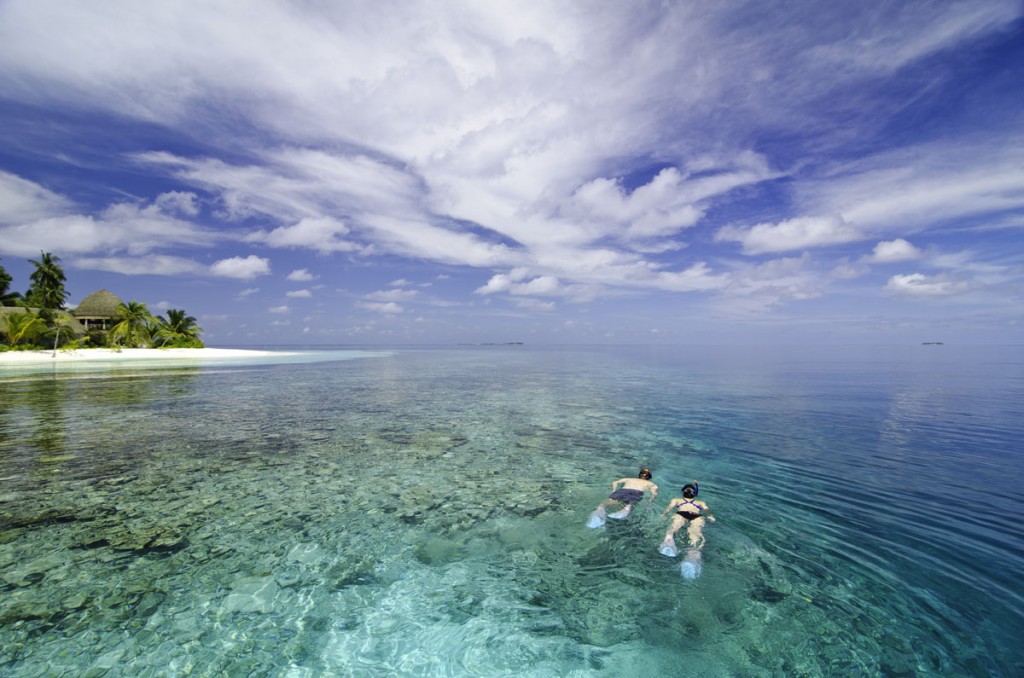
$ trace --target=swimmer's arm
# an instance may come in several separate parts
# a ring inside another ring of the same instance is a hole
[[[716,518],[712,515],[708,506],[705,502],[702,501],[700,502],[703,507],[704,512],[704,517],[710,522],[715,522]]]
[[[674,507],[682,500],[676,499],[672,499],[667,507],[660,516],[663,518],[671,511],[675,508]]]
[[[651,483],[650,489],[650,493],[649,502],[653,504],[653,502],[657,495],[658,491],[658,485]]]
[[[611,485],[612,492],[618,489],[624,484],[626,479],[621,479],[614,481]]]

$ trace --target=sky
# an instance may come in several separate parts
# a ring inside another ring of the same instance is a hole
[[[144,304],[155,314],[177,307],[196,317],[210,346],[450,344],[522,341],[531,344],[1021,343],[1024,333],[1024,3],[1020,0],[930,1],[490,1],[184,0],[146,4],[131,0],[0,0],[0,262],[23,293],[41,251],[61,258],[71,307],[99,288]]]

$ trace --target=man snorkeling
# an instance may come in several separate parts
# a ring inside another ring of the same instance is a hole
[[[682,498],[673,498],[661,516],[663,518],[670,512],[674,512],[669,526],[659,550],[664,556],[675,557],[678,553],[674,537],[683,526],[687,526],[687,533],[690,548],[686,560],[682,566],[683,577],[694,578],[699,575],[701,567],[701,550],[704,543],[703,528],[707,521],[715,522],[715,517],[711,514],[708,506],[704,501],[696,499],[699,489],[699,483],[695,480],[681,487]]]
[[[634,506],[643,500],[645,493],[650,492],[649,502],[652,502],[657,495],[658,487],[651,481],[652,475],[650,470],[646,467],[641,469],[637,478],[620,478],[611,484],[612,492],[606,500],[600,504],[590,516],[587,523],[588,528],[597,528],[604,525],[607,517],[615,519],[624,519],[629,515]],[[616,512],[608,514],[608,509],[621,506]]]

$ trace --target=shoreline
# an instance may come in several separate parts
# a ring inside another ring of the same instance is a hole
[[[56,364],[86,362],[128,363],[137,361],[160,360],[197,360],[248,359],[287,355],[296,355],[296,351],[273,351],[242,349],[198,348],[148,348],[144,349],[134,348],[117,350],[106,348],[89,348],[64,351],[58,348],[55,357],[52,350],[23,351],[10,351],[0,352],[0,367],[24,365]]]

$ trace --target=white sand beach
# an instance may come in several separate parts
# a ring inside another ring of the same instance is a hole
[[[123,349],[91,348],[65,351],[57,349],[55,356],[53,350],[31,351],[8,351],[0,353],[0,366],[35,365],[46,363],[109,362],[167,361],[198,360],[243,360],[275,356],[290,355],[284,352],[238,349],[204,348],[140,349]]]

